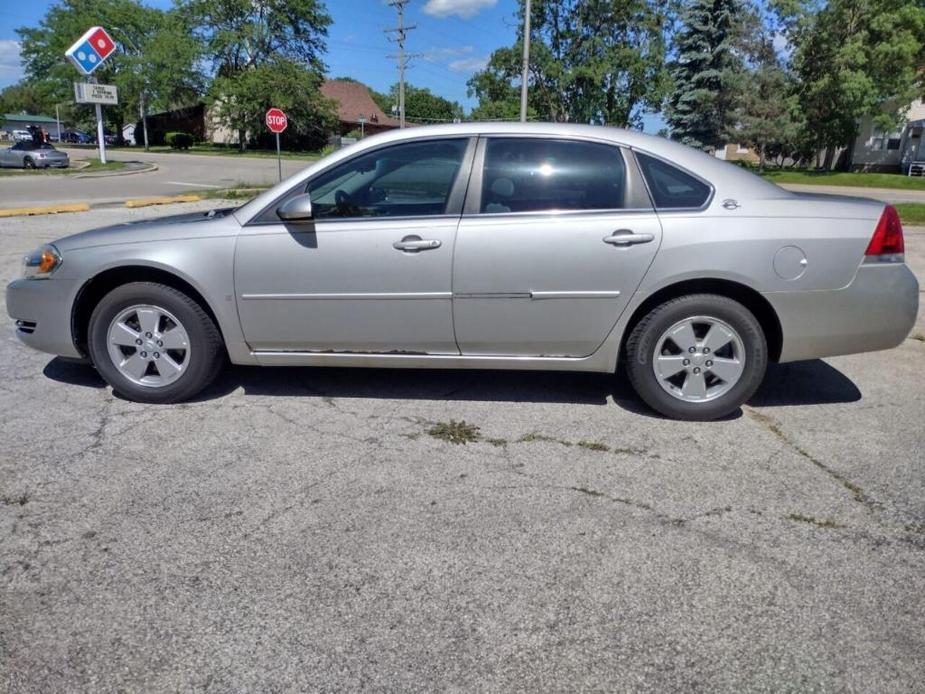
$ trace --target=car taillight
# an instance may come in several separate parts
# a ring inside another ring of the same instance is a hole
[[[902,226],[898,212],[893,206],[886,206],[878,223],[865,254],[867,256],[902,256],[904,252],[904,239]]]

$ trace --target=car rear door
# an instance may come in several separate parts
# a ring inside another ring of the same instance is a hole
[[[453,246],[476,142],[468,137],[423,139],[390,145],[364,152],[327,170],[291,191],[289,195],[311,194],[314,219],[306,223],[285,223],[276,214],[280,199],[243,228],[237,242],[235,258],[235,285],[240,319],[248,343],[254,351],[458,354],[453,328],[451,279]]]
[[[607,142],[503,136],[481,137],[466,205],[457,235],[453,269],[454,325],[462,355],[549,356],[583,357],[595,352],[612,329],[654,259],[663,234],[630,151]]]

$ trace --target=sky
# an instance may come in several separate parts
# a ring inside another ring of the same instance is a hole
[[[408,35],[406,50],[412,55],[406,75],[407,81],[415,86],[430,88],[433,92],[470,108],[477,102],[467,95],[466,81],[483,66],[494,49],[513,44],[516,34],[516,0],[412,0],[406,7],[406,25],[417,25]],[[398,81],[397,60],[387,58],[398,50],[383,31],[397,25],[396,10],[387,5],[387,0],[327,0],[326,4],[334,23],[329,27],[328,50],[325,59],[330,77],[351,76],[380,91],[386,91]],[[53,4],[53,0],[0,0],[0,88],[16,82],[23,74],[18,58],[17,27],[35,25]],[[172,0],[147,0],[145,4],[166,9],[172,5]],[[659,118],[646,118],[646,131],[653,131],[662,126]]]

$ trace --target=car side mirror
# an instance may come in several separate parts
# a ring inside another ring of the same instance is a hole
[[[312,204],[309,194],[305,193],[294,197],[290,199],[277,208],[276,212],[279,218],[286,221],[307,221],[313,218]]]

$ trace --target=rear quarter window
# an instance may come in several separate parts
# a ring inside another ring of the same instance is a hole
[[[709,185],[680,169],[652,156],[637,152],[636,157],[646,181],[656,209],[687,209],[704,207],[713,191]]]

